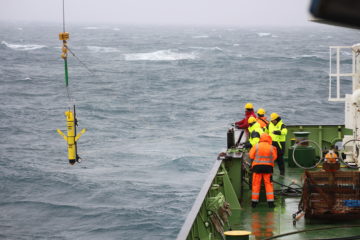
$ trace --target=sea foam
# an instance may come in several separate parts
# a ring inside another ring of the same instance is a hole
[[[165,61],[186,60],[192,60],[197,58],[197,55],[194,53],[181,53],[170,50],[161,50],[157,51],[148,53],[141,53],[125,54],[125,60],[130,61],[140,61],[138,60],[146,61],[144,60],[153,61]]]
[[[271,35],[271,33],[270,33],[261,32],[256,34],[260,37],[272,36]]]
[[[45,45],[29,44],[24,45],[16,44],[10,44],[5,41],[2,41],[1,44],[5,45],[5,46],[14,50],[27,51],[39,49],[47,47]]]
[[[116,48],[110,47],[93,46],[92,46],[87,46],[88,49],[94,52],[99,53],[101,52],[106,53],[119,52],[120,50]]]

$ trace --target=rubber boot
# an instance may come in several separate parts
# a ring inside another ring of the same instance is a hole
[[[270,208],[275,208],[275,206],[274,202],[268,202],[269,209]]]
[[[257,204],[257,202],[252,202],[251,205],[252,208],[256,208]]]

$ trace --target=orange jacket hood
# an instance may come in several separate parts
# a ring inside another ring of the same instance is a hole
[[[263,133],[260,137],[260,142],[266,142],[270,144],[272,144],[272,139],[270,135],[266,133]]]

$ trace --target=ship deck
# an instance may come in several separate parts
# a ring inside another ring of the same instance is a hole
[[[341,220],[332,220],[306,219],[303,217],[298,220],[294,226],[293,221],[293,214],[297,212],[300,197],[294,197],[284,196],[280,194],[275,194],[275,203],[276,207],[274,209],[268,208],[267,202],[259,202],[256,208],[251,208],[251,190],[247,187],[245,187],[241,205],[242,209],[234,212],[239,222],[229,227],[233,229],[247,230],[252,232],[250,239],[307,239],[343,239],[352,236],[359,236],[359,238],[350,238],[353,239],[360,239],[360,220],[353,219]],[[305,170],[298,168],[286,168],[286,176],[280,176],[275,168],[274,177],[274,191],[278,193],[283,189],[277,182],[285,185],[289,185],[293,182],[297,183],[301,186],[301,179]],[[284,236],[274,237],[279,235],[298,231],[298,233]],[[312,229],[320,229],[321,227],[323,230],[308,231]]]

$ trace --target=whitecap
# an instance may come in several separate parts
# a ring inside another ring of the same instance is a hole
[[[193,53],[181,53],[170,50],[159,50],[161,51],[157,51],[148,53],[141,53],[125,54],[125,60],[128,61],[137,61],[141,60],[146,61],[144,60],[153,61],[165,61],[186,60],[192,60],[197,58],[197,55]]]
[[[301,58],[317,58],[320,56],[314,55],[309,55],[303,54],[305,55],[301,55]]]
[[[110,47],[93,46],[92,46],[87,46],[88,49],[94,52],[99,53],[101,52],[106,53],[119,52],[120,50],[116,48]]]
[[[340,54],[344,56],[352,56],[353,55],[352,52],[348,51],[341,51]]]
[[[89,30],[96,30],[100,28],[98,27],[93,27],[89,26],[91,27],[85,27],[82,29]]]
[[[205,35],[200,35],[196,36],[191,37],[197,39],[205,38],[209,38],[209,36]]]
[[[1,44],[5,45],[5,46],[14,50],[24,51],[28,51],[33,50],[44,48],[46,47],[45,45],[29,44],[24,45],[14,44],[10,44],[5,41],[2,41]]]
[[[222,51],[223,51],[223,49],[219,47],[215,46],[217,47],[189,47],[192,49],[209,50]]]
[[[22,31],[24,29],[20,27],[18,28],[17,29],[17,30]]]
[[[113,28],[112,30],[117,31],[121,30],[118,28]]]
[[[241,45],[239,44],[233,44],[233,46],[237,46],[236,47]]]
[[[270,33],[261,32],[256,34],[260,37],[272,36],[271,35],[271,33]]]

